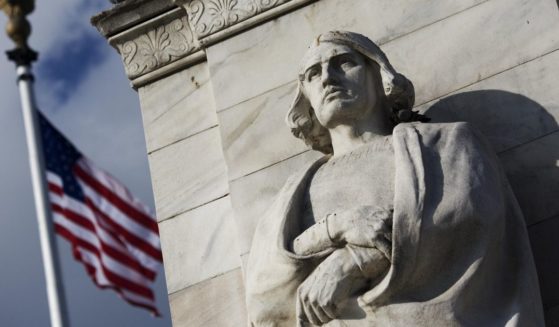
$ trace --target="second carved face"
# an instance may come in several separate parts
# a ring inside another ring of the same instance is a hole
[[[317,118],[320,124],[327,128],[333,128],[341,124],[350,124],[364,117],[374,109],[379,100],[378,89],[378,73],[374,69],[374,64],[369,62],[360,54],[347,46],[328,42],[323,42],[314,48],[306,58],[302,74],[300,76],[304,93],[309,100]]]

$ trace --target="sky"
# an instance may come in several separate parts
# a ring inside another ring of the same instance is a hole
[[[153,209],[154,205],[138,96],[129,86],[120,57],[89,22],[90,16],[112,6],[108,0],[52,0],[36,2],[35,12],[28,17],[34,29],[29,42],[32,48],[39,52],[39,61],[33,65],[36,80],[35,85],[38,107],[83,153],[126,185],[133,194]],[[0,148],[4,153],[0,156],[0,325],[8,327],[17,326],[48,326],[49,316],[37,225],[34,208],[20,102],[15,77],[15,66],[0,53]],[[57,238],[70,325],[82,327],[95,326],[171,326],[164,274],[161,268],[154,286],[159,310],[163,313],[163,318],[152,318],[147,311],[131,306],[119,298],[114,291],[97,289],[87,275],[83,266],[73,259],[70,246],[64,239]],[[11,49],[14,45],[2,31],[0,37],[0,52]],[[3,31],[8,19],[0,13],[0,26]]]

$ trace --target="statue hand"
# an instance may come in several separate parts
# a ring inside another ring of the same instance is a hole
[[[357,208],[348,210],[341,213],[332,215],[327,218],[328,229],[334,242],[341,245],[350,244],[360,247],[371,248],[375,248],[381,251],[390,261],[392,250],[392,223],[393,211],[382,208],[370,206],[363,206]]]
[[[309,322],[315,325],[322,325],[336,318],[338,313],[338,308],[341,307],[342,302],[350,297],[355,290],[354,287],[357,279],[363,279],[360,269],[353,260],[346,247],[335,251],[327,258],[314,270],[298,288],[297,305],[297,315],[299,320],[305,322]]]
[[[309,228],[296,238],[293,243],[293,249],[296,254],[303,255],[308,255],[320,252],[329,248],[336,247],[342,247],[347,244],[351,244],[356,246],[370,248],[376,248],[384,254],[389,259],[391,258],[392,240],[392,211],[378,207],[368,206],[360,207],[329,215]]]

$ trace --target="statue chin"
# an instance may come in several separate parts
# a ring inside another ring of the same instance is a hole
[[[319,123],[323,126],[329,129],[342,125],[352,126],[358,124],[365,119],[372,107],[370,104],[363,104],[359,99],[336,97],[324,104],[320,111],[316,110],[315,112]],[[378,110],[384,110],[389,111],[385,107]]]

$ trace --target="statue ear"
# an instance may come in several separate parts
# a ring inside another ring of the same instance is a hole
[[[304,138],[303,132],[305,129],[310,130],[312,127],[312,118],[309,111],[313,109],[312,108],[310,102],[303,92],[301,83],[299,81],[295,97],[292,103],[290,108],[287,113],[286,122],[288,126],[296,137],[300,138]]]

